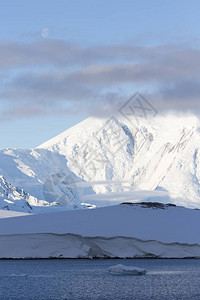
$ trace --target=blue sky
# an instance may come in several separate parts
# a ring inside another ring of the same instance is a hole
[[[177,108],[198,110],[200,71],[198,64],[200,57],[199,49],[200,25],[199,17],[200,1],[161,1],[98,0],[49,1],[1,0],[0,5],[0,143],[0,148],[10,147],[27,148],[36,146],[77,123],[90,115],[104,114],[104,108],[116,106],[138,90],[151,99],[155,99],[167,107],[172,104]]]

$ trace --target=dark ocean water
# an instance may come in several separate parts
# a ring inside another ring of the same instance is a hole
[[[141,300],[150,299],[200,299],[200,260],[176,260],[133,259],[127,260],[23,260],[10,260],[0,261],[0,299],[143,299]],[[108,273],[108,267],[120,263],[129,266],[135,266],[147,269],[149,273],[141,276],[123,275],[112,275]]]

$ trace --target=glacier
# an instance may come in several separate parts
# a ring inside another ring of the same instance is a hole
[[[200,225],[200,210],[189,209],[172,205],[151,203],[129,204],[120,205],[94,209],[95,210],[75,210],[32,215],[0,219],[0,258],[69,258],[180,258],[200,258],[200,238],[198,229]]]

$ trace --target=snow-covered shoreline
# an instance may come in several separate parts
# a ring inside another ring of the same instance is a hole
[[[92,210],[86,210],[66,211],[54,213],[22,216],[0,219],[0,258],[28,259],[35,258],[200,258],[200,238],[198,229],[200,226],[200,211],[176,206],[154,203],[143,203],[139,204],[126,204]]]
[[[24,234],[20,235],[10,235],[0,236],[0,259],[38,259],[53,258],[88,259],[101,258],[105,259],[112,258],[166,258],[200,258],[200,245],[196,244],[190,245],[191,244],[171,243],[164,243],[157,241],[145,240],[147,241],[126,237],[113,237],[109,238],[101,237],[84,237],[79,235],[69,234]]]

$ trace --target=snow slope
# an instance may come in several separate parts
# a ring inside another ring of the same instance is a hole
[[[32,211],[32,206],[28,203],[30,202],[34,202],[34,197],[30,196],[31,195],[25,193],[23,189],[21,189],[14,187],[9,183],[8,183],[4,177],[0,175],[0,208],[4,210],[4,209],[14,211],[22,211],[31,213]]]
[[[21,216],[30,215],[29,213],[20,212],[18,211],[5,210],[1,209],[3,210],[0,209],[0,219],[3,218],[8,218]]]
[[[174,198],[175,203],[189,207],[200,207],[200,121],[195,115],[178,115],[174,113],[164,115],[159,115],[154,118],[148,119],[131,120],[131,122],[125,118],[120,117],[116,118],[114,117],[107,121],[102,119],[90,118],[73,127],[38,147],[48,149],[54,153],[56,152],[66,157],[68,162],[68,166],[75,174],[91,184],[96,193],[121,192],[133,190],[157,190],[161,189],[169,192],[170,197]]]
[[[51,206],[51,208],[58,206],[67,206],[71,209],[80,202],[75,182],[83,182],[83,180],[78,178],[67,166],[67,159],[62,155],[43,149],[28,150],[14,149],[4,149],[0,151],[0,172],[6,179],[9,182],[19,190],[22,189],[29,195],[26,197],[28,202],[32,207],[34,212],[40,212],[44,208]],[[78,189],[81,196],[86,190],[88,194],[94,193],[91,187],[88,187],[83,190],[82,188]],[[20,195],[17,200],[24,201],[24,196]],[[28,211],[21,206],[21,211]]]
[[[200,211],[167,205],[145,203],[141,204],[126,204],[110,207],[100,208],[93,210],[79,210],[54,213],[25,216],[5,219],[0,219],[0,258],[10,257],[14,258],[59,257],[68,257],[75,258],[82,257],[86,258],[99,257],[174,257],[200,257],[200,237],[198,229],[200,226]]]
[[[71,209],[81,207],[81,203],[85,203],[100,206],[127,201],[136,201],[149,199],[153,201],[170,202],[193,208],[200,208],[200,121],[195,115],[178,115],[173,112],[166,115],[158,115],[154,118],[147,119],[143,118],[131,119],[117,115],[107,120],[95,118],[89,118],[36,148],[31,150],[11,149],[0,150],[0,173],[14,186],[25,191],[32,196],[34,201],[28,203],[35,208],[35,212],[40,212],[43,207],[61,207]],[[162,190],[166,195],[159,195]]]

